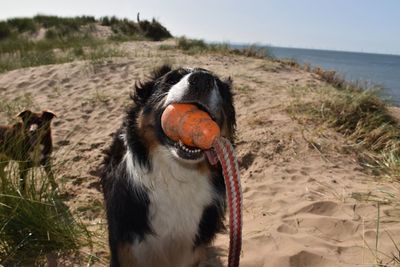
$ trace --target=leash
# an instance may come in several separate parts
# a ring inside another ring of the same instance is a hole
[[[242,241],[242,192],[240,182],[240,173],[238,163],[236,159],[232,144],[225,138],[220,137],[215,139],[212,145],[221,164],[225,183],[227,191],[228,204],[229,210],[229,229],[230,241],[228,259],[228,267],[238,267],[239,265]],[[216,162],[211,161],[212,164]]]
[[[233,147],[229,140],[220,136],[220,129],[217,123],[205,112],[199,109],[196,105],[181,103],[175,103],[167,106],[162,115],[161,120],[161,126],[167,136],[175,141],[180,141],[187,145],[199,148],[204,150],[211,165],[216,165],[219,159],[221,164],[227,193],[229,211],[230,241],[228,259],[228,267],[238,267],[240,259],[242,237],[242,194],[240,184],[240,176],[239,167],[235,156]]]

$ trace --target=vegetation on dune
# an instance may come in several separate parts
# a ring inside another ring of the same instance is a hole
[[[43,168],[32,168],[28,173],[25,190],[21,189],[19,184],[20,170],[19,162],[10,162],[0,154],[0,266],[43,266],[45,262],[60,262],[65,256],[83,258],[88,259],[86,255],[78,253],[82,248],[89,249],[93,246],[93,234],[87,230],[86,226],[75,218],[63,201],[57,190],[53,190],[50,180]],[[4,101],[0,104],[0,112],[4,113],[10,123],[15,122],[15,114],[22,109],[35,107],[35,104],[29,94],[10,102]],[[62,181],[62,177],[58,177],[58,170],[60,166],[52,166],[53,173],[57,181]],[[20,147],[20,153],[26,153],[24,148]],[[0,152],[4,149],[0,147]]]
[[[81,60],[92,59],[95,57],[108,57],[123,56],[123,53],[112,47],[113,42],[133,40],[148,40],[159,41],[172,36],[167,29],[154,19],[150,21],[146,20],[140,20],[136,22],[125,19],[119,19],[115,17],[104,17],[97,20],[93,17],[89,16],[84,16],[68,18],[54,16],[38,15],[32,18],[14,18],[4,21],[0,21],[0,73],[19,68],[34,66],[69,62],[75,60]],[[108,39],[104,38],[96,37],[97,25],[110,26],[112,34]],[[44,36],[40,36],[40,31],[44,32]]]
[[[105,41],[93,39],[89,37],[79,38],[70,38],[67,40],[51,40],[44,39],[36,42],[28,40],[8,40],[0,43],[0,73],[11,70],[26,67],[54,64],[58,64],[78,60],[94,60],[102,58],[115,57],[120,57],[125,55],[123,52],[111,46],[107,46]]]
[[[64,36],[71,34],[75,32],[79,32],[81,27],[88,24],[96,23],[96,18],[89,16],[83,16],[70,18],[66,18],[55,16],[37,15],[32,18],[11,18],[5,21],[0,21],[0,40],[3,40],[7,38],[15,38],[25,33],[36,34],[39,30],[41,28],[47,29],[49,31],[54,31],[58,32],[63,33]]]
[[[152,19],[152,21],[146,21],[148,20],[141,21],[138,14],[138,22],[134,22],[127,19],[118,19],[114,16],[110,17],[104,17],[100,18],[101,25],[106,26],[110,26],[113,32],[119,37],[124,36],[128,36],[148,39],[154,41],[158,41],[172,37],[171,33],[155,19]]]
[[[46,33],[46,38],[52,39],[55,38],[65,38],[74,35],[82,35],[84,26],[92,26],[98,24],[104,26],[109,26],[115,34],[130,37],[139,38],[145,40],[150,40],[157,41],[172,37],[171,33],[166,28],[153,18],[151,21],[145,20],[140,20],[138,15],[138,21],[136,22],[126,19],[120,19],[114,16],[112,17],[103,17],[97,20],[94,16],[63,17],[43,15],[37,15],[32,18],[13,18],[0,22],[0,40],[19,37],[23,33],[37,34],[40,29],[45,29]]]
[[[376,171],[376,174],[384,173],[395,179],[400,179],[400,124],[390,113],[387,104],[379,96],[379,92],[378,88],[367,88],[358,84],[352,83],[345,80],[334,71],[326,71],[321,68],[311,69],[308,65],[305,69],[318,75],[319,78],[333,86],[324,86],[317,89],[317,101],[302,103],[298,103],[292,108],[296,111],[302,111],[333,127],[347,138],[353,143],[353,147],[359,152],[359,159],[361,164]]]
[[[210,44],[198,39],[189,39],[185,37],[176,38],[176,42],[175,46],[168,45],[164,45],[160,46],[160,50],[177,49],[184,51],[189,54],[206,53],[215,53],[227,55],[237,55],[255,58],[266,59],[273,59],[271,52],[265,47],[256,46],[256,45],[247,46],[241,49],[233,48],[227,43],[217,44]]]
[[[19,172],[17,164],[9,164],[4,173],[1,173],[0,196],[0,265],[6,266],[37,265],[43,265],[44,262],[57,261],[65,255],[70,255],[78,256],[77,251],[83,247],[92,247],[92,235],[83,224],[76,220],[57,193],[51,190],[50,182],[44,172],[36,168],[33,169],[28,177],[26,192],[21,192],[18,182]]]

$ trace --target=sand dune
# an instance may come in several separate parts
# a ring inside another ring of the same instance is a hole
[[[347,144],[342,136],[327,128],[293,118],[286,110],[291,103],[305,97],[312,97],[312,92],[299,93],[302,87],[314,88],[322,83],[314,75],[276,63],[244,57],[231,57],[219,55],[185,55],[175,51],[163,51],[156,49],[157,43],[135,42],[122,44],[123,48],[131,57],[111,59],[104,62],[77,62],[16,70],[0,75],[0,97],[3,104],[27,95],[33,102],[33,109],[50,109],[58,115],[53,125],[56,149],[55,156],[65,184],[62,189],[70,207],[103,236],[106,243],[104,212],[102,208],[102,197],[96,172],[102,157],[102,151],[111,141],[110,135],[118,128],[125,108],[129,101],[128,95],[135,81],[144,77],[154,66],[167,62],[179,66],[194,66],[207,68],[222,76],[234,78],[235,98],[238,116],[237,152],[241,167],[242,185],[244,192],[244,221],[242,266],[254,267],[265,266],[294,267],[309,266],[374,266],[376,259],[375,251],[376,241],[377,203],[361,200],[365,193],[376,194],[382,191],[396,192],[395,185],[379,183],[376,178],[365,173],[356,161],[356,155],[340,150]],[[378,244],[379,258],[388,263],[396,250],[391,238],[398,240],[400,236],[400,227],[390,205],[380,204],[380,215],[381,220]],[[228,237],[225,233],[216,239],[215,248],[224,266],[226,262]],[[106,247],[98,249],[98,255],[106,257],[108,252]],[[0,123],[6,122],[5,113],[0,113]]]

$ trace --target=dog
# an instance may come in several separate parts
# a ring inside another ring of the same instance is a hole
[[[208,163],[204,151],[169,139],[164,133],[161,127],[161,115],[168,105],[174,103],[192,103],[208,113],[221,129],[221,135],[227,138],[233,143],[235,134],[236,122],[230,78],[222,80],[209,71],[199,68],[181,68],[173,69],[169,66],[162,66],[153,72],[147,81],[136,83],[134,91],[131,95],[133,103],[128,110],[121,126],[114,135],[111,146],[106,150],[104,160],[100,168],[100,173],[106,209],[111,257],[110,266],[176,267],[203,266],[206,260],[206,250],[218,232],[224,231],[224,216],[226,208],[226,191],[221,166]]]
[[[39,166],[43,166],[45,171],[48,176],[53,189],[57,188],[51,166],[51,155],[53,148],[52,144],[51,125],[51,121],[56,116],[53,112],[46,110],[40,113],[36,113],[29,110],[24,110],[17,115],[22,121],[12,125],[0,125],[0,175],[3,185],[5,184],[5,174],[4,170],[10,160],[18,161],[19,167],[19,182],[20,190],[24,193],[26,185],[26,178],[30,168]]]

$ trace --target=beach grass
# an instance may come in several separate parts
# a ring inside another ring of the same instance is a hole
[[[352,144],[352,148],[358,152],[359,160],[362,165],[378,174],[386,176],[396,180],[400,180],[400,124],[390,113],[388,107],[388,103],[382,100],[379,94],[380,88],[367,88],[357,83],[348,82],[334,71],[326,71],[321,68],[316,68],[311,70],[306,69],[316,74],[327,84],[311,90],[316,96],[316,100],[303,102],[298,102],[290,107],[290,112],[300,112],[310,115],[319,122],[323,122],[345,136]]]
[[[18,164],[14,163],[9,163],[4,172],[0,173],[1,178],[0,195],[0,264],[4,266],[22,266],[33,265],[37,266],[56,262],[60,261],[64,256],[77,257],[81,248],[90,248],[93,246],[92,233],[87,230],[86,226],[74,217],[68,207],[64,204],[63,200],[53,188],[46,174],[38,168],[34,168],[28,173],[26,190],[22,191],[19,186],[19,171]]]
[[[115,48],[118,42],[137,40],[148,40],[157,41],[172,37],[168,30],[156,20],[141,20],[137,22],[126,19],[119,19],[115,17],[104,17],[98,20],[91,16],[65,17],[38,15],[32,18],[12,18],[5,21],[0,21],[0,73],[20,68],[69,62],[76,60],[86,60],[96,58],[121,57],[126,55]],[[113,34],[107,38],[100,38],[95,36],[96,25],[106,25],[110,27]],[[36,37],[41,29],[45,32],[44,37],[38,39]]]
[[[44,39],[36,42],[28,40],[10,39],[6,41],[0,42],[0,73],[11,70],[20,68],[53,64],[59,64],[76,60],[89,60],[113,57],[121,57],[125,55],[122,51],[118,50],[115,46],[109,44],[104,40],[95,39],[87,36],[88,37],[80,38],[75,37],[64,40],[59,39],[53,40]]]
[[[192,39],[181,36],[183,37],[176,38],[175,45],[162,45],[158,48],[161,50],[172,50],[177,49],[191,55],[196,54],[203,54],[212,53],[226,55],[235,55],[255,58],[266,59],[273,59],[272,53],[265,47],[261,47],[254,45],[247,46],[243,48],[233,48],[230,44],[226,43],[207,43],[203,40],[199,39]]]

